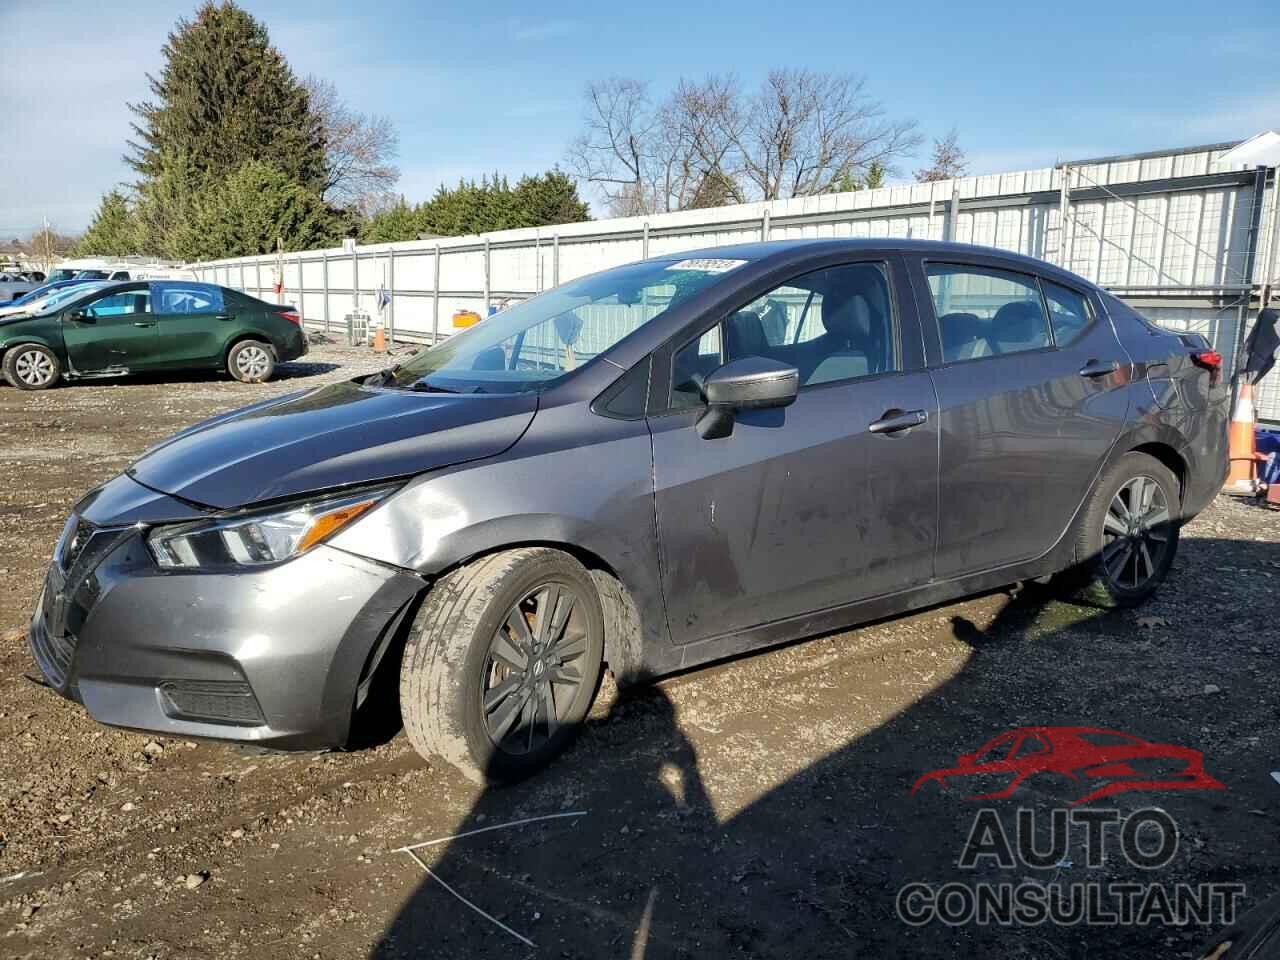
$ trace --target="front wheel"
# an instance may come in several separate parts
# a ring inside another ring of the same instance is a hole
[[[55,386],[61,376],[61,365],[57,355],[48,348],[39,344],[20,344],[5,352],[3,363],[3,373],[6,380],[14,387],[24,390],[41,390]]]
[[[521,548],[488,556],[449,573],[432,586],[409,634],[402,664],[400,698],[406,733],[417,751],[426,758],[441,757],[477,783],[504,783],[521,779],[540,769],[571,742],[587,715],[601,674],[605,620],[592,575],[570,555],[548,548]]]
[[[1180,485],[1172,472],[1160,462],[1141,452],[1126,453],[1098,482],[1084,511],[1077,536],[1077,565],[1066,577],[1081,600],[1105,607],[1125,607],[1137,605],[1151,596],[1166,577],[1176,554],[1179,536]]]

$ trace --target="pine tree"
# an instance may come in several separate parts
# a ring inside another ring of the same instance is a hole
[[[700,179],[692,197],[685,208],[690,209],[703,209],[727,205],[736,201],[735,189],[730,179],[722,170],[713,169],[707,171]]]
[[[396,203],[376,212],[365,224],[360,237],[362,243],[381,243],[402,241],[415,239],[422,230],[420,212],[407,204],[402,195]]]
[[[262,161],[250,160],[218,184],[204,190],[194,203],[189,217],[173,234],[171,241],[175,253],[185,259],[216,259],[230,256],[269,253],[275,250],[277,237],[284,239],[286,251],[303,250],[325,245],[344,230],[334,214],[314,192],[304,187],[285,173]]]
[[[130,106],[140,121],[132,125],[139,140],[129,142],[133,155],[126,158],[146,183],[160,178],[182,157],[202,183],[216,183],[228,177],[247,160],[268,161],[303,187],[319,192],[324,183],[324,145],[320,120],[310,108],[308,94],[279,52],[270,43],[265,27],[231,0],[218,4],[208,0],[197,10],[194,21],[179,20],[163,48],[165,63],[158,77],[148,76],[154,100]]]
[[[139,252],[137,223],[125,197],[119,190],[113,190],[104,195],[89,227],[74,249],[78,255],[127,255]]]

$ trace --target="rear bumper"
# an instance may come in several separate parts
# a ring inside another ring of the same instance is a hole
[[[304,330],[299,329],[296,335],[291,334],[283,344],[278,344],[277,349],[279,353],[278,360],[284,362],[300,358],[308,353],[309,347],[308,339]]]
[[[259,571],[191,574],[163,571],[150,561],[140,530],[123,530],[92,569],[51,567],[28,634],[33,656],[51,687],[81,704],[101,723],[171,735],[245,741],[292,749],[338,746],[346,741],[360,679],[380,638],[395,626],[423,585],[421,578],[323,545],[292,561]]]

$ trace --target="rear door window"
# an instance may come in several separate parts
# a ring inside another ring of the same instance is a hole
[[[981,266],[933,263],[926,266],[929,288],[940,330],[944,363],[1042,349],[1052,345],[1049,325],[1036,279],[1024,274]]]
[[[155,312],[168,315],[214,315],[224,312],[224,299],[220,287],[201,284],[170,282],[156,282],[151,285],[156,304]]]
[[[1060,346],[1066,345],[1078,338],[1091,321],[1092,313],[1087,300],[1081,293],[1042,279],[1041,284],[1049,312],[1056,343]]]

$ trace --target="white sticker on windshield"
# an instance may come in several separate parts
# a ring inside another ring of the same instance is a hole
[[[735,259],[696,258],[683,260],[668,266],[666,270],[694,270],[712,273],[721,273],[729,271],[747,263],[745,260]]]

